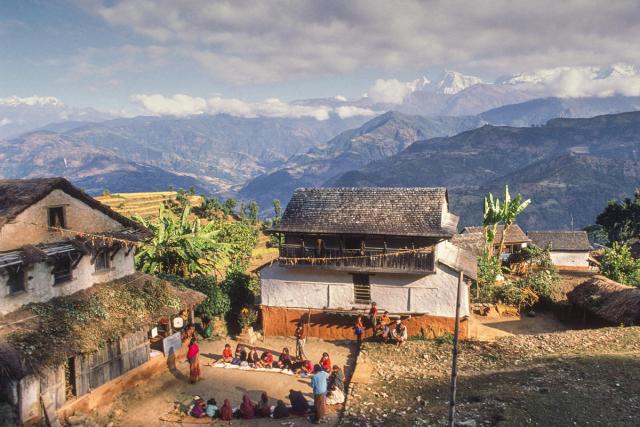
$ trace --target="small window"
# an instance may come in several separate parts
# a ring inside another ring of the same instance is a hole
[[[371,300],[371,295],[370,280],[369,275],[361,274],[353,274],[354,295],[354,299],[356,304],[370,304]]]
[[[49,227],[65,228],[64,207],[49,207],[48,210],[48,223]]]
[[[110,269],[110,259],[108,251],[105,250],[100,252],[96,255],[95,266],[95,270],[97,271],[101,271]]]
[[[59,284],[67,282],[72,280],[72,262],[69,257],[65,256],[56,259],[54,265],[53,272],[54,280],[54,284]]]
[[[7,285],[9,288],[9,293],[12,294],[24,291],[26,290],[26,275],[24,269],[19,266],[16,268],[9,268],[7,271],[9,275]]]

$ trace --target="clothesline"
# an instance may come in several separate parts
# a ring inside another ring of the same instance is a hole
[[[122,243],[126,246],[141,246],[143,242],[130,240],[99,234],[59,227],[30,222],[20,221],[18,223],[35,226],[44,229],[60,233],[61,235],[66,234],[74,235],[83,238],[88,238],[93,241],[99,239],[110,244],[114,242]]]
[[[380,258],[396,256],[406,254],[429,253],[433,252],[431,247],[420,247],[422,248],[406,249],[402,249],[395,251],[386,253],[367,255],[350,256],[330,257],[279,257],[278,260],[283,261],[308,261],[312,262],[334,261],[341,260],[364,259]]]

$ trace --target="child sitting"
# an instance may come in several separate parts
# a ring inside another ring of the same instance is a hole
[[[208,417],[213,417],[217,416],[218,412],[218,408],[215,399],[212,398],[207,401],[206,408],[205,410]]]
[[[323,369],[327,373],[331,371],[332,367],[331,360],[328,353],[324,352],[319,362],[319,364]]]
[[[227,343],[222,353],[222,360],[226,363],[232,363],[233,359],[233,355],[230,344]]]
[[[190,414],[192,417],[199,418],[203,418],[207,416],[206,409],[206,405],[204,400],[200,398],[198,398],[195,402],[192,409],[191,408]]]
[[[247,357],[247,353],[245,349],[242,344],[238,344],[235,351],[234,358],[233,358],[231,363],[235,365],[240,365],[247,362],[246,361]]]
[[[292,365],[292,362],[291,357],[289,351],[287,347],[284,347],[279,357],[277,364],[278,367],[282,369],[291,369]]]
[[[247,356],[247,362],[249,366],[253,368],[260,367],[260,360],[258,356],[258,354],[255,348],[251,348]]]
[[[270,350],[266,350],[261,356],[260,365],[265,368],[272,368],[274,360],[272,352]]]

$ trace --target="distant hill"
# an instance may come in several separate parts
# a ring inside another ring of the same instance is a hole
[[[46,126],[47,130],[35,131],[0,143],[0,178],[20,178],[57,175],[66,177],[93,193],[108,189],[113,192],[160,191],[175,187],[188,188],[192,186],[205,193],[222,193],[260,174],[282,166],[289,157],[326,141],[348,128],[357,126],[364,122],[363,118],[341,119],[333,114],[329,120],[320,121],[313,118],[241,118],[221,114],[213,116],[203,115],[184,118],[166,117],[140,117],[112,120],[100,123],[76,123]]]
[[[258,176],[240,190],[239,196],[244,199],[256,200],[261,207],[268,209],[275,198],[286,202],[295,188],[307,186],[317,186],[340,175],[345,172],[398,153],[417,140],[439,136],[454,135],[464,130],[474,128],[482,124],[476,117],[452,117],[430,118],[418,116],[411,116],[395,112],[388,112],[369,121],[357,129],[347,130],[321,146],[313,148],[305,153],[294,156],[287,162],[286,166],[273,172]]]
[[[325,184],[340,186],[445,186],[449,188],[453,211],[461,215],[463,224],[478,224],[481,220],[481,197],[489,191],[499,192],[509,183],[512,193],[521,192],[534,202],[519,221],[527,228],[556,229],[580,228],[593,222],[608,200],[631,193],[634,187],[640,186],[640,111],[583,119],[555,119],[543,126],[526,128],[487,126],[464,132],[456,136],[419,141],[398,154],[345,174]]]

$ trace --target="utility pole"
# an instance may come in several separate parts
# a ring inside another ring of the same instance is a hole
[[[459,329],[460,318],[459,318],[461,302],[461,293],[464,282],[464,274],[461,270],[459,273],[456,301],[455,322],[453,342],[452,361],[451,379],[449,403],[449,411],[448,426],[453,427],[455,423],[455,407],[456,399],[457,377],[457,363],[458,351]]]

